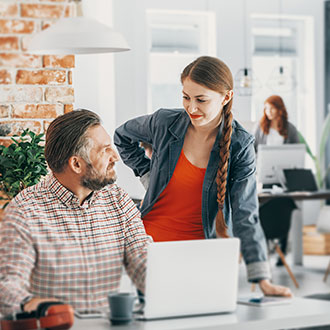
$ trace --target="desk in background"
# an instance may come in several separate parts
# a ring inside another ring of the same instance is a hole
[[[178,318],[149,321],[135,321],[128,325],[116,326],[110,325],[110,321],[105,319],[83,320],[75,319],[75,323],[72,330],[104,330],[108,329],[129,330],[180,330],[184,329],[189,330],[261,330],[292,329],[302,327],[308,327],[330,325],[330,302],[326,301],[310,299],[294,298],[291,304],[272,306],[258,307],[242,305],[238,305],[235,313],[209,316],[191,317]]]
[[[274,194],[268,193],[259,193],[258,195],[259,203],[263,203],[275,198],[284,197],[289,197],[298,202],[305,200],[330,200],[330,189],[325,191],[309,192],[300,192],[278,193]],[[297,218],[293,221],[291,226],[293,235],[292,236],[292,245],[293,263],[296,265],[303,265],[303,242],[302,238],[303,232],[303,224],[301,210]]]

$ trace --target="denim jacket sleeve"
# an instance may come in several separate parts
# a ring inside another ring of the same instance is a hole
[[[143,141],[148,143],[152,145],[152,136],[154,115],[145,115],[130,120],[126,122],[115,130],[114,138],[114,142],[122,159],[124,163],[134,171],[135,176],[142,176],[150,171],[150,159],[145,156],[145,152],[143,148],[139,146],[139,142]]]
[[[240,148],[240,151],[232,158],[230,181],[230,197],[232,213],[232,228],[234,236],[239,237],[241,241],[241,250],[247,267],[248,279],[251,281],[257,281],[261,279],[270,278],[270,274],[269,265],[267,259],[267,249],[264,234],[259,221],[258,210],[258,205],[255,168],[255,153],[253,144],[253,140],[252,136],[246,147]]]

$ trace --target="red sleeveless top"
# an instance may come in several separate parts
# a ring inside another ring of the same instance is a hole
[[[182,240],[203,239],[205,238],[202,221],[202,189],[206,168],[199,168],[190,163],[184,154],[182,150],[174,172],[168,184],[157,200],[150,212],[144,216],[143,221],[147,233],[153,237],[154,241],[167,241]]]

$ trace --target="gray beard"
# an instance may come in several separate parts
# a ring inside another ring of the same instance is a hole
[[[89,178],[83,177],[81,180],[81,184],[85,187],[93,191],[100,190],[106,186],[106,185],[113,184],[116,180],[116,178],[106,179],[100,180],[96,178]]]
[[[92,165],[88,164],[87,171],[86,175],[81,178],[81,182],[82,186],[87,188],[93,191],[100,190],[106,186],[110,184],[112,184],[117,180],[116,176],[109,178],[106,177],[102,178],[98,177],[97,174],[93,168]]]

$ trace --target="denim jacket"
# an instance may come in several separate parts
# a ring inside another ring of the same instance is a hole
[[[134,171],[135,175],[143,178],[148,177],[149,183],[141,210],[142,217],[150,211],[160,195],[171,179],[182,149],[186,132],[190,122],[189,117],[183,109],[161,109],[152,114],[139,117],[128,121],[115,130],[114,142],[124,163]],[[267,260],[267,252],[264,235],[258,217],[258,203],[256,187],[254,137],[248,133],[234,120],[232,126],[233,127],[228,168],[227,187],[223,212],[230,233],[241,239],[241,250],[247,266],[248,280],[253,281],[271,277]],[[219,162],[219,142],[221,135],[222,127],[221,125],[211,152],[203,183],[202,198],[202,219],[205,238],[215,238],[215,218],[218,210],[217,199],[217,189],[215,179]],[[152,144],[153,152],[151,160],[145,156],[144,149],[139,146],[140,140]]]

